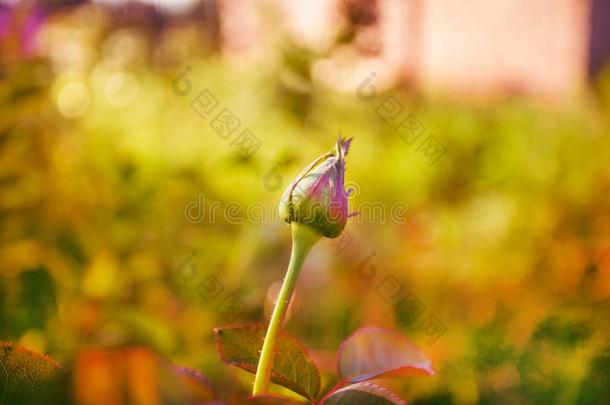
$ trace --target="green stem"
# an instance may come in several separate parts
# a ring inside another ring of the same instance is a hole
[[[287,311],[301,267],[308,253],[321,236],[309,226],[293,222],[291,225],[292,231],[292,250],[287,272],[277,299],[270,321],[263,344],[255,378],[253,392],[254,396],[266,394],[270,380],[274,360],[276,341]]]

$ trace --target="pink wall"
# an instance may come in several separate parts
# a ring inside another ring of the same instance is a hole
[[[405,2],[414,5],[421,5],[421,31],[416,34],[421,42],[419,60],[415,61],[417,81],[425,88],[441,88],[461,92],[489,92],[502,91],[531,92],[547,95],[567,94],[577,90],[584,84],[587,77],[589,29],[589,1],[577,0],[467,0],[426,0],[417,2]]]

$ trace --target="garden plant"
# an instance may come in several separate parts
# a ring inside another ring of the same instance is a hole
[[[85,404],[110,403],[147,404],[151,403],[186,404],[252,403],[265,404],[297,404],[305,401],[315,404],[374,404],[405,404],[403,400],[389,390],[368,380],[380,378],[434,374],[431,362],[424,353],[400,333],[375,326],[361,327],[343,342],[336,352],[338,377],[334,386],[323,389],[320,371],[302,342],[281,330],[299,274],[308,253],[322,237],[336,238],[344,231],[348,218],[348,193],[344,186],[345,162],[352,141],[339,138],[334,150],[319,157],[306,167],[287,188],[280,200],[280,214],[292,230],[292,250],[287,272],[268,325],[261,323],[238,324],[214,328],[216,347],[224,362],[255,374],[252,395],[246,398],[231,394],[222,399],[213,384],[197,370],[173,365],[152,351],[143,347],[128,347],[113,349],[92,349],[81,352],[70,366],[62,368],[51,359],[10,343],[2,343],[0,357],[3,372],[0,376],[0,392],[5,403],[32,403],[52,399],[53,403],[70,403],[74,401]],[[104,398],[92,396],[83,388],[89,378],[98,380],[109,377]],[[270,383],[275,383],[301,396],[302,400],[269,392]]]

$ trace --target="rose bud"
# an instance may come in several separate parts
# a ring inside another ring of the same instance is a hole
[[[284,192],[280,201],[280,217],[288,223],[301,223],[312,227],[316,232],[325,237],[334,238],[341,234],[346,224],[348,216],[348,194],[344,187],[345,157],[348,153],[352,138],[345,140],[340,137],[337,142],[335,150],[319,157],[304,169]]]

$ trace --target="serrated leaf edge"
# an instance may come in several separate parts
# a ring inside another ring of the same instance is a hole
[[[308,392],[301,386],[293,382],[285,376],[278,373],[273,368],[271,377],[276,379],[282,382],[275,382],[313,401],[318,396],[321,384],[321,379],[319,371],[315,363],[312,359],[306,347],[297,339],[284,331],[280,331],[278,337],[285,338],[293,343],[303,351],[308,361],[316,372],[315,375],[317,383],[317,390],[313,395]],[[216,348],[223,362],[227,364],[236,366],[252,373],[256,373],[256,367],[248,363],[239,362],[228,359],[221,348],[219,338],[219,332],[229,329],[252,328],[262,327],[265,331],[268,325],[263,323],[253,323],[244,325],[232,325],[220,327],[214,327],[215,341]],[[307,388],[312,389],[311,382]]]

